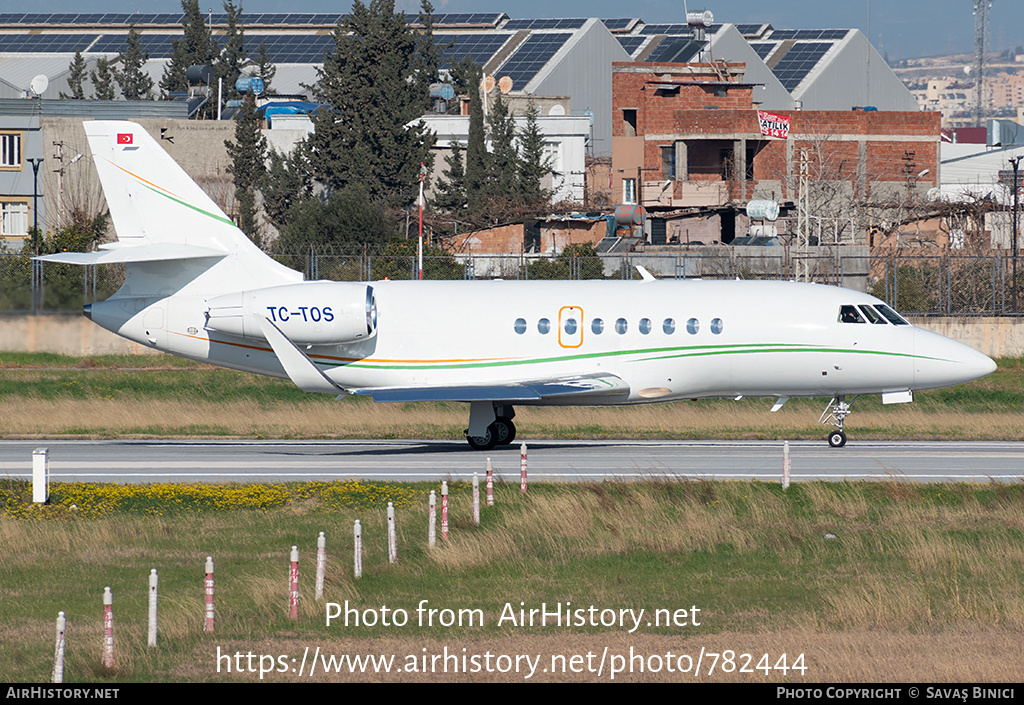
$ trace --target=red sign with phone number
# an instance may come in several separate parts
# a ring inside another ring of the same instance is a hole
[[[758,115],[758,120],[761,134],[765,136],[787,139],[789,134],[790,120],[789,116],[779,115],[763,111],[757,111]]]

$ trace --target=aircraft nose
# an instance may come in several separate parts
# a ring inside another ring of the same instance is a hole
[[[960,384],[978,379],[995,371],[996,363],[988,356],[971,347],[929,331],[918,329],[915,332],[915,384],[918,389],[936,388]]]

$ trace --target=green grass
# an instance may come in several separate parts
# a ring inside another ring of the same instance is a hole
[[[591,639],[610,642],[627,637],[618,626],[528,627],[497,622],[507,602],[515,610],[569,602],[577,608],[699,610],[700,626],[644,626],[632,637],[638,645],[668,643],[677,650],[719,641],[739,650],[761,638],[791,638],[794,629],[813,666],[813,682],[848,680],[906,679],[920,654],[899,652],[904,639],[934,639],[949,646],[966,634],[978,653],[969,678],[956,675],[964,655],[950,655],[935,680],[1018,680],[1019,652],[982,656],[990,639],[1020,640],[1024,625],[1024,485],[911,485],[895,483],[805,483],[784,491],[776,484],[732,482],[535,484],[524,497],[515,485],[498,484],[496,507],[484,509],[481,527],[469,521],[469,486],[453,484],[451,540],[427,548],[426,494],[435,484],[346,482],[221,486],[55,484],[50,507],[30,508],[28,484],[9,481],[0,491],[0,671],[6,681],[39,681],[47,678],[53,654],[53,619],[63,609],[69,621],[67,682],[218,680],[212,656],[216,647],[301,655],[303,648],[314,644],[336,653],[414,653],[446,643],[471,650],[573,649]],[[362,610],[405,609],[413,623],[400,627],[326,625],[324,604],[312,600],[316,536],[323,530],[329,545],[325,600]],[[103,586],[113,588],[118,661],[112,672],[98,667]],[[421,599],[434,609],[480,610],[485,624],[427,627],[414,623]],[[201,632],[203,565],[208,554],[215,558],[217,628],[214,636]],[[159,570],[160,648],[145,647],[147,578],[151,568]],[[295,622],[287,617],[288,552],[292,544],[300,548],[300,616]],[[865,635],[880,648],[845,661],[830,650],[830,638],[857,639]],[[386,562],[386,501],[398,505],[399,563]],[[364,526],[364,576],[352,575],[352,523],[358,517]]]

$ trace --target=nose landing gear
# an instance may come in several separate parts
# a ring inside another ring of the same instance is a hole
[[[830,432],[827,436],[827,441],[830,446],[834,448],[843,447],[847,441],[847,437],[843,430],[844,420],[851,412],[850,407],[852,402],[846,402],[844,394],[833,397],[820,418],[819,423],[835,426],[838,430]]]

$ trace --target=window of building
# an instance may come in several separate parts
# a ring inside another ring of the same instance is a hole
[[[0,202],[0,235],[7,237],[27,237],[29,228],[29,204],[25,202],[15,202]]]
[[[637,204],[636,179],[634,178],[632,179],[623,179],[623,204]]]
[[[22,169],[23,165],[22,158],[22,133],[0,133],[0,168],[7,169]]]
[[[625,132],[625,136],[630,137],[635,137],[637,133],[637,111],[634,109],[623,109],[623,115]]]
[[[667,180],[676,180],[676,150],[675,145],[669,146],[661,147],[661,171],[662,179]]]

